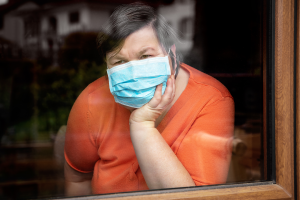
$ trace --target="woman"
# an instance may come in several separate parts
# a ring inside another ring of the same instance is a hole
[[[97,80],[89,85],[80,95],[74,104],[68,120],[65,147],[65,167],[66,189],[67,195],[79,195],[109,193],[153,189],[195,186],[196,185],[221,184],[226,181],[231,155],[231,139],[233,134],[234,102],[228,90],[217,80],[178,61],[173,38],[174,34],[162,17],[156,15],[151,7],[141,4],[132,4],[118,7],[111,17],[104,34],[99,34],[98,45],[106,61],[108,75]]]

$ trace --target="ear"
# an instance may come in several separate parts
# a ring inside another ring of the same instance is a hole
[[[173,51],[174,56],[176,56],[176,48],[175,44],[173,44],[170,49],[171,49],[172,53]]]
[[[174,68],[175,72],[177,68],[176,55],[176,48],[175,44],[173,44],[170,49],[172,52],[174,56],[174,60],[175,62],[174,61],[175,64]]]

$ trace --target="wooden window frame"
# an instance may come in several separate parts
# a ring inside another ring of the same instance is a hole
[[[214,199],[241,199],[245,200],[252,199],[258,200],[263,199],[300,199],[300,102],[300,60],[299,56],[300,52],[300,0],[274,0],[275,11],[274,58],[274,79],[275,102],[274,113],[275,129],[274,127],[275,137],[275,180],[271,181],[234,184],[188,188],[168,189],[153,191],[140,191],[129,193],[110,194],[104,195],[86,196],[81,199],[107,199],[113,200],[142,199],[148,200],[161,199],[203,199],[207,200]],[[264,74],[266,71],[266,59],[264,59]],[[266,85],[266,80],[264,77],[264,85]],[[267,49],[263,49],[264,54]],[[264,88],[265,93],[267,88]],[[265,109],[265,115],[267,110]]]
[[[295,177],[297,181],[296,184],[297,184],[295,188],[296,190],[296,199],[300,200],[300,0],[297,0],[297,6],[296,11],[297,9],[296,18],[296,34],[295,43],[296,41],[295,50],[296,59],[295,57],[296,64],[295,67],[296,88],[295,90],[296,92],[295,96],[296,98],[295,104],[296,112],[295,118],[296,127],[295,132],[296,130],[296,140],[295,138],[296,144],[296,157],[295,155],[296,161],[296,168],[295,166],[296,171],[296,175]]]

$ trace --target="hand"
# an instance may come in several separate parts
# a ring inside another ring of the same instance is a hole
[[[164,94],[162,96],[162,84],[161,84],[157,86],[155,91],[154,96],[149,102],[140,108],[137,109],[132,112],[129,120],[130,124],[140,123],[146,124],[150,126],[154,126],[156,120],[170,104],[174,98],[175,94],[175,79],[174,75],[171,75],[167,81],[167,86]]]
[[[138,162],[138,163],[149,189],[155,189],[168,188],[181,187],[196,186],[191,176],[174,153],[159,131],[155,127],[155,122],[160,115],[164,114],[172,106],[171,102],[173,101],[175,94],[175,79],[173,74],[168,80],[166,89],[164,95],[162,95],[162,85],[157,86],[154,96],[149,102],[140,108],[133,111],[130,117],[130,133],[131,139]]]

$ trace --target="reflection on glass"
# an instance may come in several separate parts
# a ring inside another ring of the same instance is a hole
[[[21,199],[64,196],[65,192],[63,167],[64,163],[63,151],[67,120],[71,109],[77,97],[90,83],[106,74],[106,65],[96,48],[96,40],[98,33],[118,4],[113,2],[109,3],[102,1],[95,3],[86,1],[67,4],[54,1],[46,3],[35,1],[22,3],[13,1],[0,6],[0,10],[3,15],[0,21],[0,115],[1,122],[0,129],[1,148],[0,153],[0,199]],[[181,61],[216,78],[227,88],[233,97],[235,104],[235,120],[233,148],[227,181],[228,183],[245,181],[262,180],[262,151],[261,147],[262,129],[262,88],[261,15],[261,6],[258,0],[249,2],[231,1],[233,2],[215,1],[174,0],[172,1],[158,1],[151,4],[159,14],[163,15],[167,22],[176,32],[180,40],[176,47],[177,52],[182,55]],[[236,3],[240,4],[242,9],[234,9]]]

